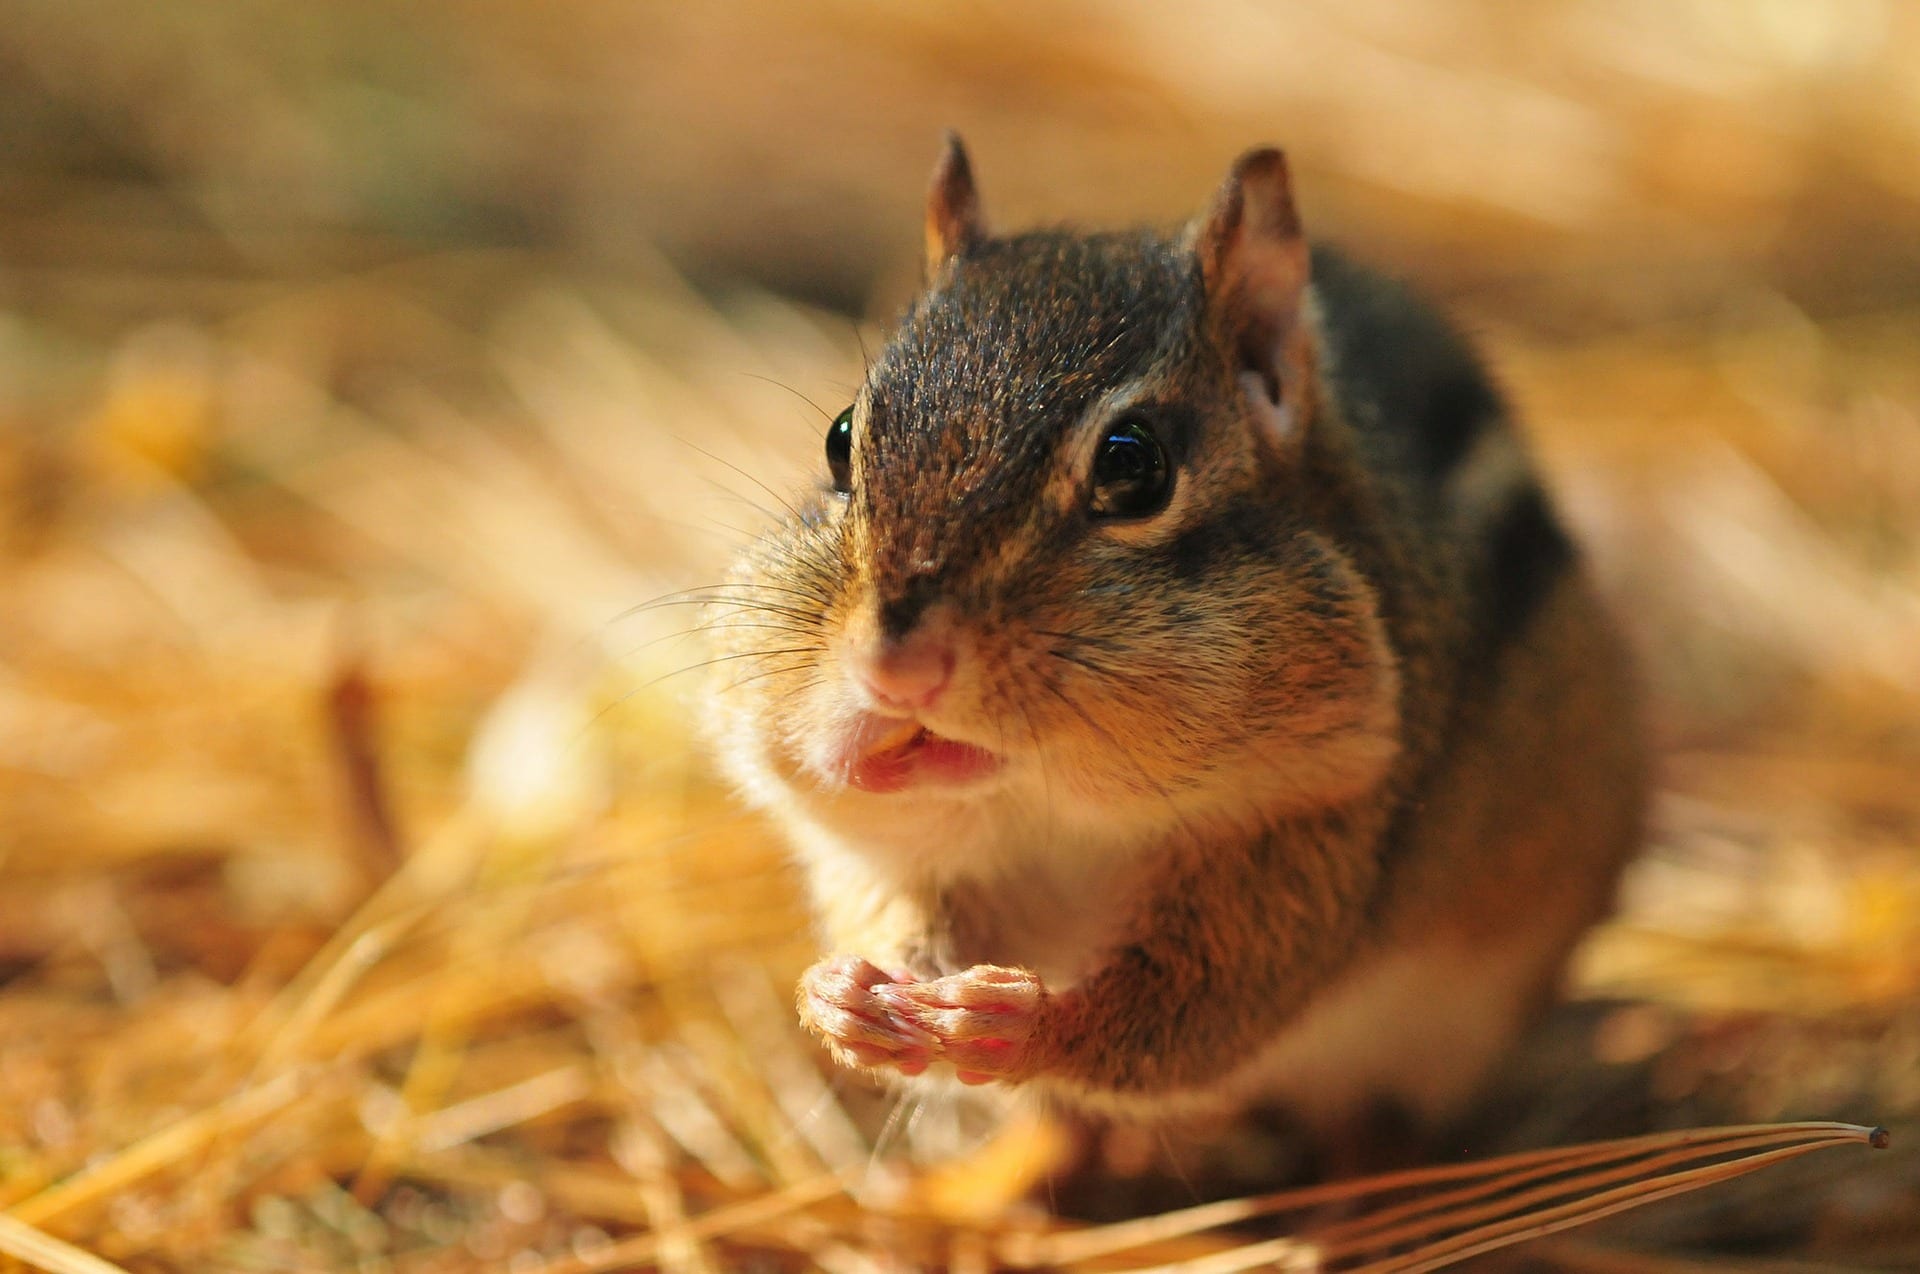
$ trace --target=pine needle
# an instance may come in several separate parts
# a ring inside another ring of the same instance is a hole
[[[58,1240],[6,1213],[0,1211],[0,1251],[52,1274],[129,1274],[123,1268],[65,1242]]]

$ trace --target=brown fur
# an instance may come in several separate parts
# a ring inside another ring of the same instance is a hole
[[[1446,325],[1396,287],[1304,245],[1279,152],[1252,151],[1188,232],[985,236],[967,158],[954,140],[935,175],[927,217],[930,284],[869,373],[855,404],[851,494],[822,493],[747,555],[715,610],[726,655],[709,719],[722,761],[750,798],[782,816],[805,868],[830,957],[802,984],[801,1014],[845,1062],[916,1072],[929,1062],[1139,1111],[1277,1093],[1328,1118],[1373,1096],[1400,1096],[1429,1121],[1457,1106],[1553,982],[1575,937],[1607,908],[1618,869],[1637,842],[1644,781],[1629,667],[1479,367]],[[952,683],[922,725],[1001,756],[1003,772],[975,789],[853,792],[835,746],[865,711],[849,662],[909,632],[936,633],[956,654]],[[1104,421],[1150,420],[1178,471],[1169,507],[1137,522],[1089,520],[1087,470]],[[1407,995],[1433,1022],[1373,1021]],[[1428,993],[1418,977],[1457,965],[1463,975]],[[1328,1076],[1354,1077],[1352,1094],[1331,1092]]]

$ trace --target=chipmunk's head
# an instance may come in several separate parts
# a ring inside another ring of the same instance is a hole
[[[951,138],[933,180],[926,222],[927,283],[826,438],[820,495],[747,555],[716,624],[733,655],[716,690],[724,752],[751,789],[874,818],[1007,792],[1030,794],[1063,818],[1096,824],[1161,811],[1173,819],[1235,804],[1254,812],[1339,797],[1376,783],[1394,751],[1396,676],[1371,591],[1342,551],[1311,438],[1322,414],[1307,255],[1280,152],[1257,149],[1238,160],[1209,210],[1177,237],[1152,232],[988,234],[965,151]]]

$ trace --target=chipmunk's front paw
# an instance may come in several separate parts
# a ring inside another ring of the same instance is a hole
[[[801,976],[797,1008],[803,1025],[822,1038],[840,1063],[856,1067],[890,1066],[909,1076],[921,1073],[936,1054],[936,1040],[876,993],[901,984],[895,976],[857,956],[839,955],[818,961]]]
[[[894,1020],[909,1023],[935,1040],[935,1056],[952,1064],[962,1082],[978,1084],[997,1079],[1020,1079],[1030,1074],[1035,1031],[1049,996],[1037,976],[1026,970],[979,965],[955,974],[924,982],[888,982],[872,987],[874,998],[890,1008]]]

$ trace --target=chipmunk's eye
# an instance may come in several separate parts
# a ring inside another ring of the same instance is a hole
[[[850,405],[832,421],[826,436],[826,453],[833,489],[843,495],[851,492],[852,409]]]
[[[1093,488],[1089,508],[1095,517],[1131,518],[1149,516],[1165,507],[1172,493],[1173,475],[1165,449],[1148,424],[1138,420],[1123,420],[1110,427],[1098,445],[1093,462]]]

